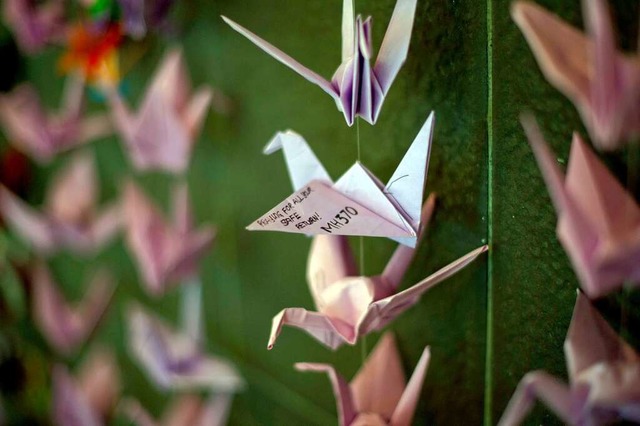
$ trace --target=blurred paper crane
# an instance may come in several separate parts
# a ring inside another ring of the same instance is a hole
[[[406,382],[401,360],[393,334],[389,332],[382,336],[375,348],[353,380],[349,384],[331,365],[311,363],[298,363],[294,366],[300,371],[323,372],[327,374],[330,380],[336,400],[340,426],[411,426],[430,359],[430,347],[425,348],[410,380]]]
[[[199,261],[212,246],[215,235],[215,229],[207,225],[195,230],[192,221],[192,216],[188,196],[188,190],[185,184],[176,186],[173,196],[173,223],[169,224],[142,192],[133,182],[128,182],[124,192],[124,212],[128,247],[136,262],[143,281],[144,288],[151,296],[159,296],[177,285],[179,281],[194,277],[197,273]]]
[[[125,400],[122,404],[122,410],[131,422],[139,426],[225,426],[232,400],[230,395],[224,394],[217,394],[210,397],[205,401],[198,397],[193,395],[183,395],[175,397],[174,399],[164,411],[161,419],[157,421],[142,407],[138,401],[131,399]]]
[[[640,422],[640,358],[636,352],[620,338],[595,309],[584,295],[578,293],[571,323],[565,342],[564,349],[570,379],[568,385],[543,371],[530,372],[523,378],[504,413],[498,425],[507,426],[520,424],[531,409],[536,399],[540,399],[566,423],[572,425],[596,425],[611,424],[618,421]]]
[[[398,247],[381,275],[373,277],[358,276],[346,236],[315,236],[311,247],[307,269],[307,279],[318,313],[301,308],[286,308],[273,318],[271,332],[268,344],[270,350],[273,346],[284,325],[302,329],[326,346],[334,350],[345,343],[354,345],[359,337],[384,327],[419,301],[421,296],[437,284],[451,276],[466,266],[487,250],[487,246],[483,246],[469,253],[404,291],[396,292],[409,265],[415,254],[415,250],[404,246]],[[427,224],[434,208],[435,198],[430,196],[423,209],[423,227]]]
[[[16,41],[21,50],[28,54],[34,54],[39,52],[49,44],[61,42],[64,38],[66,29],[64,19],[64,0],[50,0],[46,1],[28,0],[3,0],[3,10],[4,20],[8,28],[12,30]]]
[[[372,38],[372,17],[364,19],[359,15],[354,19],[353,0],[344,0],[343,5],[342,30],[342,62],[334,74],[330,82],[261,38],[224,16],[221,18],[235,30],[246,37],[260,48],[277,60],[290,68],[312,83],[318,86],[335,100],[339,110],[343,112],[347,124],[351,127],[356,116],[360,116],[369,123],[375,124],[386,96],[399,71],[407,57],[415,13],[417,0],[398,0],[394,10],[374,66],[369,65],[373,55]]]
[[[566,177],[559,168],[555,157],[546,144],[533,118],[525,116],[522,123],[548,188],[558,215],[557,235],[569,256],[580,281],[583,291],[591,298],[601,297],[619,288],[626,282],[636,286],[640,284],[640,210],[632,195],[627,192],[582,140],[578,134],[574,132]]]
[[[94,162],[91,156],[81,153],[74,157],[52,181],[49,188],[45,205],[42,212],[35,210],[23,202],[4,187],[0,185],[0,211],[10,227],[39,253],[50,254],[61,249],[69,249],[75,254],[87,256],[93,254],[114,237],[121,224],[120,205],[111,205],[103,209],[100,213],[96,212],[96,205],[98,197],[98,186]]]
[[[0,96],[0,121],[9,141],[18,149],[40,163],[48,163],[58,154],[80,145],[108,135],[113,131],[109,118],[102,114],[83,117],[84,80],[75,74],[67,78],[62,105],[57,113],[46,112],[35,89],[27,83],[22,84],[8,94]]]
[[[614,33],[611,27],[609,10],[604,0],[583,0],[583,8],[588,35],[583,34],[541,7],[527,1],[516,1],[512,7],[512,16],[524,34],[543,72],[549,81],[575,104],[594,142],[600,149],[609,150],[618,148],[625,140],[629,141],[640,134],[640,57],[624,55],[616,50]]]
[[[75,379],[64,365],[54,365],[53,372],[53,424],[69,426],[100,426],[108,424],[120,394],[120,375],[114,355],[105,349],[94,349],[88,356]]]
[[[176,174],[182,174],[188,166],[192,150],[212,98],[212,91],[208,88],[199,89],[192,95],[186,68],[180,50],[172,50],[165,56],[157,70],[152,82],[148,88],[137,113],[130,112],[117,91],[112,86],[107,91],[114,121],[134,166],[140,170],[157,169]]]
[[[135,39],[139,39],[145,36],[150,28],[156,28],[164,23],[176,0],[118,0],[122,12],[125,32]]]
[[[129,342],[131,353],[148,376],[158,387],[168,390],[179,391],[208,390],[213,392],[230,393],[236,392],[244,387],[244,382],[234,367],[228,362],[217,357],[205,354],[198,342],[191,337],[192,333],[189,329],[179,333],[171,329],[161,320],[150,315],[139,305],[133,304],[128,308],[127,319],[129,326]]]
[[[50,345],[59,353],[65,355],[70,355],[86,342],[106,312],[115,289],[115,284],[109,275],[103,271],[95,275],[89,284],[82,300],[72,307],[61,292],[44,263],[38,263],[34,268],[32,275],[33,299],[32,313],[34,322]]]

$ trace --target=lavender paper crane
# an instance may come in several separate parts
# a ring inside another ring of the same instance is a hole
[[[542,370],[529,373],[523,378],[504,413],[498,425],[507,426],[520,424],[531,409],[536,398],[540,399],[566,423],[573,425],[602,425],[625,420],[633,422],[640,422],[640,356],[629,345],[624,342],[599,314],[584,295],[579,292],[564,347],[570,381],[569,386]]]
[[[124,212],[127,234],[127,246],[137,262],[138,269],[143,279],[144,288],[151,296],[160,296],[183,280],[196,276],[200,259],[212,245],[215,235],[214,229],[206,225],[196,230],[193,226],[186,185],[175,186],[173,200],[173,223],[169,224],[134,183],[130,181],[126,186],[124,196]]]
[[[334,183],[306,142],[301,136],[291,131],[277,133],[263,151],[268,154],[280,149],[284,151],[287,166],[295,192],[248,227],[249,230],[268,230],[299,233],[310,235],[351,235],[387,237],[411,247],[415,247],[420,223],[420,212],[430,155],[435,116],[431,113],[386,185],[385,185],[358,161]]]
[[[102,114],[83,117],[84,80],[76,75],[72,75],[67,79],[61,109],[56,113],[50,113],[45,110],[35,89],[27,83],[21,85],[8,94],[0,96],[0,121],[9,140],[16,148],[40,163],[48,163],[58,154],[80,145],[108,135],[112,131],[111,124],[107,117]]]
[[[628,56],[617,51],[608,8],[604,0],[582,0],[588,35],[583,34],[541,7],[526,1],[515,2],[512,8],[512,16],[524,34],[543,72],[549,81],[576,105],[592,138],[600,149],[611,150],[620,147],[623,141],[632,139],[640,134],[640,55]]]
[[[118,0],[122,12],[125,32],[134,38],[139,39],[145,36],[150,28],[154,28],[160,26],[165,23],[167,16],[176,0]]]
[[[190,337],[193,333],[189,330],[178,332],[170,328],[161,320],[152,316],[138,305],[130,305],[127,317],[130,329],[129,338],[130,349],[133,356],[151,379],[158,387],[169,390],[180,391],[206,390],[225,393],[231,393],[236,392],[243,388],[244,383],[234,367],[229,363],[217,357],[205,354],[197,341]]]
[[[62,41],[65,35],[64,8],[64,0],[50,0],[43,2],[35,0],[3,0],[3,12],[5,24],[13,31],[16,42],[21,50],[29,54],[36,54],[51,43]]]
[[[370,62],[373,55],[372,42],[372,21],[370,17],[363,19],[359,14],[354,20],[353,0],[344,0],[343,5],[342,30],[342,62],[334,74],[330,82],[261,38],[224,16],[221,18],[235,30],[246,37],[264,51],[308,80],[318,86],[335,100],[339,110],[343,112],[347,124],[351,127],[357,115],[370,123],[375,124],[386,96],[407,56],[410,42],[417,0],[398,0],[395,7],[377,58],[372,68]]]
[[[29,243],[40,254],[50,254],[61,249],[68,249],[79,255],[92,255],[111,239],[121,226],[120,206],[116,205],[106,206],[100,213],[96,212],[96,204],[98,197],[98,188],[94,162],[91,156],[81,153],[71,159],[70,163],[53,179],[48,190],[46,202],[42,212],[33,209],[18,198],[3,186],[0,186],[0,211],[6,221],[22,239]]]
[[[180,50],[172,50],[165,55],[143,99],[138,113],[130,112],[115,87],[108,88],[107,91],[114,121],[134,165],[139,170],[157,169],[176,174],[181,174],[187,169],[192,149],[212,98],[212,91],[208,88],[199,89],[192,96],[185,64]]]
[[[53,369],[53,424],[69,426],[99,426],[106,425],[114,410],[120,391],[120,381],[119,372],[114,355],[105,349],[93,349],[87,360],[86,359],[75,379],[64,365],[55,365]]]
[[[640,281],[640,210],[633,197],[617,181],[582,140],[578,134],[574,133],[566,178],[562,174],[556,162],[556,158],[547,146],[534,120],[530,117],[523,117],[523,124],[546,183],[558,215],[557,236],[569,255],[584,292],[591,298],[601,297],[621,287],[625,281],[636,287]]]
[[[101,320],[107,309],[116,286],[110,276],[103,271],[98,273],[90,282],[82,299],[76,306],[71,306],[58,287],[44,263],[38,263],[34,268],[32,275],[33,299],[32,313],[34,322],[50,345],[60,354],[69,355],[76,351],[80,346],[84,344]]]
[[[303,308],[285,308],[273,318],[268,348],[272,349],[284,325],[300,328],[326,346],[334,350],[345,343],[354,345],[359,337],[384,327],[402,313],[417,303],[421,296],[437,284],[459,271],[488,249],[485,245],[469,253],[404,291],[396,292],[404,274],[415,254],[415,250],[404,246],[399,246],[381,275],[373,277],[358,276],[352,254],[346,238],[342,236],[316,236],[313,241],[308,260],[307,275],[310,290],[318,312],[309,311]],[[423,209],[423,224],[428,222],[434,208],[435,196],[430,196]]]
[[[125,415],[129,418],[131,422],[138,426],[225,426],[231,404],[231,399],[230,395],[224,394],[217,394],[212,396],[206,401],[194,395],[182,395],[175,398],[165,410],[161,419],[157,421],[142,407],[138,401],[131,399],[125,400],[122,405],[122,409]]]
[[[430,347],[425,348],[410,380],[406,382],[401,360],[393,334],[389,332],[382,336],[375,348],[350,384],[330,365],[310,363],[298,363],[294,366],[300,371],[323,372],[327,374],[331,382],[336,401],[340,426],[410,426],[420,394],[430,358]]]

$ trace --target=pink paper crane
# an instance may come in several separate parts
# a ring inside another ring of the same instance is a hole
[[[141,306],[133,304],[129,308],[127,318],[130,327],[129,342],[131,353],[153,382],[160,388],[169,390],[182,391],[207,390],[215,392],[231,393],[236,392],[243,388],[244,382],[232,364],[220,358],[206,354],[200,344],[192,338],[190,330],[176,331],[170,328],[164,321],[149,314]]]
[[[59,111],[55,113],[51,113],[45,110],[37,93],[33,87],[26,83],[19,86],[10,93],[0,96],[0,121],[9,140],[16,148],[40,163],[48,163],[58,154],[80,145],[105,136],[111,133],[113,127],[107,117],[102,114],[98,114],[87,117],[82,117],[83,111],[84,80],[76,75],[72,75],[67,80],[62,105]]]
[[[574,133],[566,178],[563,176],[556,162],[556,158],[547,146],[534,120],[529,117],[523,117],[523,124],[546,183],[558,215],[557,236],[569,255],[584,292],[591,298],[601,297],[619,288],[627,281],[636,286],[640,279],[640,209],[633,198],[617,181],[582,140],[578,134]]]
[[[157,296],[164,294],[181,280],[194,277],[197,273],[199,261],[212,245],[215,235],[214,229],[206,225],[196,230],[193,226],[186,184],[175,187],[173,199],[173,223],[169,224],[135,184],[129,182],[126,186],[124,197],[124,212],[127,231],[127,241],[129,249],[136,260],[138,268],[143,279],[144,288],[150,295]]]
[[[71,306],[65,298],[54,281],[49,271],[43,263],[38,263],[35,267],[32,274],[33,301],[32,312],[34,322],[50,345],[59,353],[66,355],[70,355],[83,345],[92,333],[105,313],[115,289],[115,285],[110,277],[104,272],[98,273],[89,284],[83,299],[75,306]]]
[[[381,275],[373,277],[357,276],[355,264],[345,236],[316,236],[313,241],[309,256],[307,275],[310,290],[318,312],[309,311],[303,308],[286,308],[273,318],[268,348],[272,348],[284,325],[300,328],[315,338],[321,343],[334,350],[345,343],[354,345],[359,337],[384,327],[402,313],[417,303],[422,295],[437,284],[459,271],[488,249],[485,245],[471,252],[443,268],[410,288],[396,293],[397,288],[415,253],[414,249],[401,245],[397,249]],[[422,214],[422,221],[425,228],[434,208],[435,196],[431,195],[425,204]]]
[[[176,174],[183,173],[188,165],[194,144],[212,98],[212,91],[208,88],[199,89],[192,96],[186,67],[180,50],[171,50],[163,59],[143,99],[138,113],[131,113],[115,88],[107,89],[114,121],[134,165],[139,170],[157,169]]]
[[[142,407],[138,401],[131,399],[125,400],[122,404],[122,409],[125,415],[129,418],[131,422],[139,426],[224,426],[227,420],[228,414],[231,404],[231,397],[226,394],[217,394],[204,401],[199,397],[192,395],[182,395],[175,398],[165,410],[161,419],[157,421]]]
[[[354,379],[349,384],[330,364],[298,363],[294,366],[301,371],[324,372],[329,376],[336,400],[340,426],[410,426],[414,415],[430,359],[430,347],[425,348],[408,384],[405,379],[401,359],[392,333],[388,332],[380,340]]]
[[[26,204],[4,187],[0,185],[0,211],[10,227],[39,253],[50,254],[61,249],[68,249],[79,255],[92,255],[112,239],[121,226],[120,206],[116,205],[106,206],[100,213],[96,212],[96,204],[98,197],[98,186],[93,158],[82,153],[75,156],[70,162],[51,182],[43,212],[37,211]]]
[[[398,0],[395,7],[373,68],[370,64],[373,55],[372,38],[372,21],[370,17],[364,19],[359,15],[354,19],[353,0],[344,0],[342,22],[342,62],[335,72],[331,80],[327,80],[253,33],[224,16],[221,18],[236,31],[243,35],[265,52],[323,90],[334,99],[339,110],[343,112],[347,124],[351,127],[356,116],[360,116],[369,123],[375,124],[385,98],[407,57],[416,8],[417,0]]]
[[[65,35],[64,10],[65,5],[63,0],[50,0],[43,2],[32,0],[3,0],[3,11],[5,24],[13,31],[16,42],[21,50],[29,54],[36,54],[52,42],[59,42],[63,40]]]
[[[512,16],[524,34],[546,78],[576,105],[592,138],[600,149],[609,150],[618,148],[624,140],[629,140],[640,134],[640,57],[624,55],[616,50],[614,33],[611,27],[609,10],[604,0],[582,0],[588,35],[582,33],[541,7],[527,1],[516,1],[512,8]]]
[[[504,413],[498,425],[507,426],[520,424],[531,409],[536,398],[540,399],[566,423],[573,425],[602,425],[625,420],[633,422],[640,422],[640,357],[629,345],[624,342],[599,314],[584,295],[579,292],[564,347],[570,381],[569,386],[542,370],[529,373],[523,378]]]
[[[120,391],[120,380],[119,373],[114,354],[104,349],[94,349],[82,366],[76,378],[72,377],[64,365],[55,365],[53,371],[53,420],[55,424],[69,426],[100,426],[108,424],[109,419],[114,410]]]

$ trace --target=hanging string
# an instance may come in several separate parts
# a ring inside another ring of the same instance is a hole
[[[359,235],[359,274],[363,276],[365,273],[365,264],[364,241],[364,237]],[[359,116],[356,116],[356,133],[357,155],[357,161],[361,163],[361,154],[360,131],[360,120]],[[366,336],[361,336],[361,361],[363,365],[365,361],[367,354],[367,347]]]

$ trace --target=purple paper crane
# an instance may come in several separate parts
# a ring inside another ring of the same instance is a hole
[[[353,257],[345,237],[341,236],[316,236],[313,241],[309,256],[307,275],[310,290],[318,312],[312,312],[302,308],[286,308],[273,318],[268,348],[272,348],[284,325],[302,329],[326,346],[334,350],[345,343],[354,345],[359,337],[384,327],[402,313],[418,302],[421,296],[437,284],[462,269],[487,250],[487,246],[483,246],[469,253],[404,291],[396,292],[398,286],[415,253],[414,249],[399,245],[381,276],[372,277],[358,276]],[[435,198],[432,194],[424,205],[422,217],[423,225],[422,234],[433,211]]]
[[[200,259],[212,245],[215,235],[214,227],[205,226],[195,231],[193,226],[186,185],[180,185],[175,188],[173,200],[174,208],[173,224],[169,224],[135,184],[129,182],[126,187],[124,197],[124,213],[127,232],[127,243],[132,254],[137,261],[137,265],[143,280],[144,288],[150,295],[160,296],[177,284],[179,280],[190,278],[197,275],[198,263]]]
[[[626,282],[636,287],[640,282],[640,209],[631,194],[627,192],[587,146],[578,134],[574,133],[567,173],[564,177],[557,164],[556,157],[548,148],[533,118],[523,116],[523,124],[546,183],[558,215],[557,235],[569,256],[580,281],[583,291],[591,298],[600,297],[618,289]]]
[[[349,384],[331,365],[310,363],[298,363],[294,366],[301,371],[324,372],[329,376],[336,400],[340,426],[410,426],[414,415],[430,359],[429,347],[425,348],[412,376],[408,383],[406,382],[401,360],[393,334],[389,332],[382,336],[375,348],[353,380]]]
[[[572,425],[602,425],[625,420],[633,422],[640,422],[640,357],[630,346],[623,341],[599,314],[584,295],[579,292],[564,347],[570,381],[569,386],[542,370],[529,373],[522,379],[500,421],[498,426],[508,426],[520,424],[531,409],[536,398],[540,399],[566,423]]]
[[[640,57],[623,55],[617,51],[608,8],[604,0],[582,0],[588,37],[541,7],[526,1],[515,2],[512,8],[512,15],[528,41],[544,74],[551,83],[576,105],[592,138],[600,149],[610,150],[618,148],[624,140],[629,140],[640,134]]]
[[[114,354],[104,349],[94,349],[82,366],[75,379],[63,365],[55,365],[53,369],[53,420],[55,425],[74,426],[99,426],[106,425],[114,410],[120,391],[120,380],[119,373]]]
[[[373,55],[371,29],[372,21],[370,17],[363,19],[359,14],[354,20],[353,0],[344,0],[343,5],[342,32],[342,62],[334,74],[330,82],[256,35],[226,17],[222,17],[224,21],[267,53],[305,78],[318,86],[335,100],[339,110],[342,111],[348,125],[352,125],[356,116],[360,116],[369,123],[375,124],[386,96],[401,67],[406,59],[410,42],[417,0],[398,0],[393,13],[374,66],[369,65]]]
[[[130,350],[137,361],[156,385],[163,389],[180,391],[209,390],[216,392],[231,393],[238,391],[244,386],[244,382],[235,369],[230,363],[214,356],[208,355],[203,352],[200,344],[189,335],[189,331],[179,332],[172,330],[161,320],[152,316],[141,307],[137,305],[130,305],[127,318],[130,329],[129,338]]]
[[[38,263],[34,268],[32,276],[33,298],[32,315],[36,325],[50,345],[60,354],[69,355],[85,343],[104,315],[110,302],[115,286],[111,278],[104,272],[97,274],[90,283],[82,300],[74,307],[69,305],[53,280],[50,273],[43,263]]]
[[[50,43],[62,41],[65,35],[64,10],[64,0],[50,0],[43,2],[35,0],[3,0],[3,11],[5,24],[13,31],[17,43],[21,50],[29,54],[37,53]]]
[[[157,421],[142,407],[138,401],[132,399],[128,399],[123,402],[122,407],[125,415],[129,418],[131,422],[139,426],[225,426],[232,400],[230,395],[224,394],[217,394],[204,401],[199,397],[192,395],[183,395],[176,397],[164,411],[161,420]]]
[[[93,158],[81,152],[73,158],[66,168],[52,180],[43,212],[36,211],[19,199],[3,186],[0,186],[0,211],[10,227],[37,251],[43,254],[50,254],[61,249],[68,249],[79,255],[92,255],[115,236],[121,225],[120,205],[112,205],[105,208],[100,213],[96,212],[96,204],[98,196],[98,187]]]
[[[158,27],[164,23],[175,1],[176,0],[118,0],[123,15],[124,27],[125,32],[134,38],[139,39],[145,36],[150,28]]]
[[[82,117],[83,107],[84,85],[83,79],[77,76],[70,76],[65,87],[64,98],[60,111],[54,114],[46,112],[42,105],[38,95],[33,87],[25,83],[15,89],[10,94],[0,96],[0,119],[10,143],[18,149],[40,163],[48,163],[59,153],[107,135],[113,130],[108,118],[101,114],[86,117]]]
[[[186,68],[180,50],[173,50],[166,54],[155,75],[152,82],[145,95],[138,113],[131,113],[115,88],[108,88],[107,91],[114,121],[134,165],[139,170],[157,169],[176,174],[183,173],[188,165],[194,144],[212,98],[212,91],[208,88],[200,89],[192,96]]]

